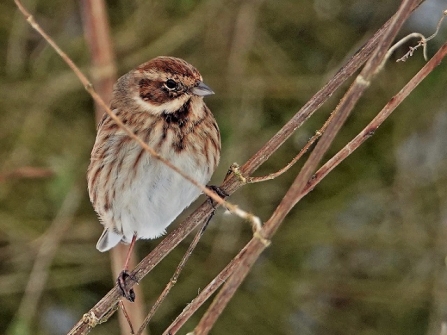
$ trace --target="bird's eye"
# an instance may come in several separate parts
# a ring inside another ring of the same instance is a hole
[[[177,83],[173,80],[172,79],[168,79],[165,84],[168,89],[173,89],[177,87]]]

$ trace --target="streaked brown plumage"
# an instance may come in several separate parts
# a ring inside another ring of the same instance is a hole
[[[203,96],[214,93],[202,81],[200,73],[192,66],[182,59],[170,57],[158,57],[143,64],[121,77],[115,85],[110,107],[117,116],[153,149],[187,174],[203,184],[208,182],[219,161],[220,155],[220,133],[214,117],[203,101]],[[120,242],[130,243],[138,239],[156,238],[164,233],[167,226],[193,201],[199,196],[200,190],[175,172],[154,158],[124,133],[106,113],[98,127],[98,134],[93,148],[87,177],[90,199],[104,227],[104,231],[97,244],[97,249],[101,251],[108,250]]]

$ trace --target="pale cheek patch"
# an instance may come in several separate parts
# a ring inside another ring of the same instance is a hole
[[[141,107],[143,111],[147,112],[153,115],[161,115],[163,112],[168,114],[173,113],[180,109],[187,101],[189,98],[189,96],[185,94],[175,99],[160,105],[155,105],[147,101],[142,100],[139,96],[135,97],[134,99],[137,105]]]

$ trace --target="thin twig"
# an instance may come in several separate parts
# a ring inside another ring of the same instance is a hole
[[[265,176],[257,177],[248,177],[246,181],[248,183],[256,183],[274,179],[286,172],[301,158],[318,139],[322,136],[333,117],[335,113],[331,113],[331,114],[322,127],[318,130],[315,133],[307,142],[297,155],[284,167],[278,171]]]
[[[370,123],[352,140],[335,155],[329,160],[315,173],[306,189],[306,193],[300,195],[301,198],[323,178],[358,148],[362,144],[375,133],[378,128],[391,114],[400,104],[419,84],[423,80],[434,70],[447,55],[447,42],[438,51],[425,65],[397,94],[393,97]]]
[[[427,39],[426,37],[426,41],[428,41],[432,39],[437,36],[438,33],[440,29],[442,22],[447,15],[447,10],[444,10],[441,18],[438,22],[435,32],[430,36]]]
[[[383,65],[394,52],[394,51],[405,43],[409,40],[413,38],[420,38],[420,40],[416,46],[410,48],[409,52],[397,60],[396,62],[402,61],[402,62],[406,61],[409,57],[413,55],[414,51],[418,49],[421,45],[423,48],[423,54],[424,60],[428,61],[427,60],[426,47],[426,40],[424,36],[420,33],[411,33],[400,40],[391,47],[388,51],[383,61],[382,66],[378,69],[381,70],[383,66]]]
[[[240,260],[247,251],[249,244],[247,244],[227,265],[203,290],[201,290],[198,296],[192,300],[163,333],[163,335],[172,335],[177,333],[178,331],[186,322],[202,305],[225,281],[234,271]]]
[[[389,58],[392,53],[399,47],[410,39],[419,37],[420,39],[417,45],[413,46],[410,46],[409,51],[405,55],[395,61],[398,62],[405,62],[408,58],[412,56],[417,49],[422,46],[423,48],[423,56],[425,61],[428,61],[427,54],[427,47],[426,49],[427,42],[436,37],[440,29],[442,22],[447,15],[447,10],[444,10],[442,16],[438,22],[435,32],[430,36],[426,39],[423,34],[417,33],[412,33],[403,38],[390,48],[387,53],[385,60]]]
[[[135,335],[135,334],[131,319],[130,318],[126,308],[123,302],[123,300],[122,298],[119,302],[119,306],[123,314],[124,318],[127,322],[127,324],[129,327],[131,335]],[[123,329],[122,325],[120,325],[122,330],[124,330]]]
[[[46,168],[33,167],[29,166],[24,166],[26,167],[21,167],[11,171],[1,174],[0,175],[0,182],[6,181],[14,179],[26,179],[45,178],[50,177],[54,175],[54,171],[50,169]]]
[[[323,156],[327,151],[332,142],[353,109],[360,97],[369,85],[384,57],[392,41],[400,28],[410,14],[414,0],[403,0],[402,4],[394,17],[392,22],[382,38],[378,46],[358,76],[339,103],[334,112],[335,115],[332,122],[328,126],[325,132],[312,152],[294,182],[269,220],[270,224],[264,228],[268,236],[275,232],[279,224],[287,214],[295,205],[297,201],[296,195],[300,193],[305,187],[314,173]]]
[[[158,298],[147,315],[138,331],[136,335],[141,335],[146,328],[150,321],[169,293],[176,283],[187,261],[200,240],[207,226],[213,215],[211,215],[208,219],[202,226],[195,236],[181,260],[176,269],[173,275],[163,291]]]

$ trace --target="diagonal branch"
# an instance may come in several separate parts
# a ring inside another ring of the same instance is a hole
[[[259,232],[264,240],[268,240],[274,235],[286,216],[299,200],[299,196],[305,188],[310,178],[334,139],[357,102],[370,83],[397,33],[411,12],[416,0],[403,0],[397,12],[393,18],[367,63],[339,104],[334,112],[335,116],[298,175],[271,217]],[[194,330],[194,335],[208,334],[242,282],[259,256],[266,247],[259,239],[253,238],[247,245],[247,249],[236,268],[214,300]]]
[[[352,56],[344,66],[315,94],[272,138],[255,154],[239,169],[243,176],[249,176],[259,168],[273,153],[277,151],[282,144],[311,116],[323,105],[344,82],[364,64],[378,45],[380,40],[395,18],[395,13],[364,45],[356,54]],[[237,176],[233,175],[226,180],[222,186],[227,193],[231,194],[244,184]],[[410,10],[413,11],[426,0],[416,0]]]
[[[297,198],[301,199],[316,187],[315,186],[321,182],[323,178],[364,143],[367,139],[371,137],[380,126],[412,91],[416,87],[440,64],[441,60],[447,56],[447,42],[440,49],[416,75],[393,97],[370,123],[353,139],[319,169],[313,176],[303,191]],[[197,310],[229,277],[236,267],[237,262],[246,251],[247,245],[199,294],[182,312],[163,333],[164,335],[171,334],[175,334],[184,324]]]
[[[412,79],[393,97],[370,123],[353,139],[335,155],[322,166],[314,175],[302,195],[300,195],[301,198],[315,186],[315,184],[323,178],[351,154],[362,144],[375,133],[375,132],[380,126],[412,91],[436,68],[447,55],[447,42],[438,51]]]
[[[176,269],[173,275],[163,291],[152,307],[150,311],[144,320],[138,331],[135,335],[141,335],[147,326],[157,310],[161,305],[166,298],[170,291],[176,283],[187,261],[191,255],[201,238],[204,233],[207,226],[213,215],[211,215],[196,234],[194,238]]]
[[[299,174],[277,208],[269,221],[265,227],[266,235],[271,236],[276,230],[279,224],[298,201],[296,197],[305,187],[313,173],[314,173],[323,156],[327,151],[333,140],[350,114],[355,105],[371,82],[382,62],[392,42],[400,29],[402,25],[411,13],[411,9],[415,4],[416,0],[404,0],[378,45],[368,61],[337,107],[334,112],[335,116],[303,167]]]
[[[271,180],[283,174],[289,170],[310,148],[324,133],[331,122],[335,114],[331,112],[331,114],[320,129],[316,131],[314,135],[310,138],[304,146],[294,158],[285,166],[279,170],[273,173],[271,173],[265,176],[257,177],[251,177],[247,178],[246,183],[255,183],[262,182],[267,180]],[[240,173],[240,169],[238,167],[238,173]]]

